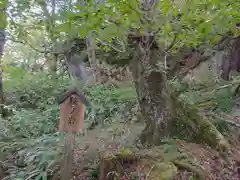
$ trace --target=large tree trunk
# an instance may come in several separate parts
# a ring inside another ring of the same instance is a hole
[[[0,77],[0,115],[1,113],[3,117],[4,116],[3,111],[4,107],[3,109],[4,100],[3,85],[3,71],[1,68]],[[0,61],[1,59],[3,54],[5,42],[6,41],[5,38],[5,31],[4,29],[0,29]]]
[[[150,27],[152,27],[148,24],[142,24],[146,27],[144,34],[137,35],[136,30],[134,35],[129,35],[129,38],[133,44],[133,50],[134,54],[131,61],[131,70],[135,85],[142,115],[144,116],[145,122],[145,128],[140,138],[141,142],[145,144],[156,145],[160,142],[160,138],[170,135],[176,135],[180,136],[184,135],[185,139],[191,135],[194,137],[190,140],[207,143],[211,146],[218,147],[224,151],[228,151],[229,147],[223,136],[218,131],[212,123],[194,107],[182,101],[168,83],[167,79],[175,76],[178,70],[182,71],[179,63],[182,57],[181,55],[172,55],[167,52],[171,45],[167,48],[163,46],[160,48],[157,42],[154,38],[154,34]],[[144,13],[142,14],[149,19],[153,19],[151,11],[154,7],[155,0],[143,0],[141,4],[141,9]],[[191,64],[190,69],[195,67],[196,63]],[[190,68],[186,68],[183,73],[186,73]],[[202,58],[198,57],[197,63]],[[172,65],[168,63],[173,61]]]
[[[133,48],[135,53],[131,62],[131,69],[137,93],[140,106],[141,112],[145,119],[145,128],[140,138],[141,142],[145,144],[158,144],[158,143],[163,135],[167,135],[169,126],[168,115],[169,111],[169,107],[168,103],[169,99],[169,94],[167,90],[167,73],[163,71],[168,68],[159,68],[158,64],[166,66],[164,54],[158,52],[158,46],[152,34],[151,26],[147,22],[144,26],[149,28],[145,29],[144,35],[137,36],[133,37]],[[142,0],[140,7],[141,11],[143,12],[143,16],[148,19],[153,19],[153,13],[150,12],[154,9],[155,0],[147,1],[149,0]],[[145,22],[144,20],[141,22]]]
[[[147,51],[141,42],[137,43],[134,46],[135,53],[132,59],[131,64],[131,69],[136,89],[141,110],[141,112],[145,118],[146,126],[142,135],[141,138],[142,143],[158,144],[156,143],[159,142],[161,136],[167,135],[168,131],[168,114],[169,110],[168,101],[169,99],[166,82],[167,78],[165,72],[161,72],[157,70],[156,64],[160,61],[164,62],[164,57],[160,57],[157,52],[158,50],[155,44],[153,37],[151,37],[152,41],[148,44],[152,44]]]
[[[7,25],[7,17],[5,12],[8,6],[8,0],[3,0],[0,4],[0,8],[3,13],[0,14],[0,46],[0,64],[2,64],[1,59],[3,54],[5,42],[6,42],[6,36],[5,29]],[[3,84],[3,71],[1,67],[0,72],[0,115],[1,113],[3,117],[4,115],[4,106],[3,108],[4,101]]]
[[[131,61],[131,70],[137,93],[140,106],[141,112],[145,119],[145,128],[140,138],[141,142],[144,144],[157,145],[160,141],[161,138],[171,135],[185,136],[189,141],[188,135],[190,135],[194,141],[207,143],[211,146],[216,147],[223,151],[228,151],[229,147],[227,142],[222,135],[218,131],[209,119],[198,111],[198,109],[182,101],[169,85],[167,80],[166,63],[169,59],[166,60],[164,56],[159,53],[158,47],[153,36],[142,36],[135,41],[134,46],[134,54]],[[163,65],[161,69],[158,65],[159,63]],[[146,41],[143,39],[149,39]]]

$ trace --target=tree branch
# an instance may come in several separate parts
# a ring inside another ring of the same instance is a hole
[[[41,50],[40,50],[34,47],[30,44],[25,41],[17,40],[10,38],[6,38],[6,40],[9,40],[16,43],[20,43],[24,45],[27,45],[32,49],[40,53],[46,53],[50,51],[43,50],[45,51]]]
[[[200,63],[209,59],[212,56],[204,56],[203,54],[203,56],[199,54],[195,54],[194,56],[193,54],[191,58],[189,58],[187,59],[191,61],[191,59],[193,58],[196,60],[192,60],[194,62],[189,64],[191,65],[189,66],[185,66],[182,68],[181,69],[179,73],[178,72],[178,77],[185,77],[188,73],[190,71],[194,69],[199,66]],[[186,65],[188,65],[187,63]]]
[[[123,43],[121,44],[122,48],[122,50],[117,48],[117,47],[110,43],[102,41],[101,39],[97,38],[95,39],[102,44],[110,47],[116,51],[119,52],[125,52],[126,48],[125,50],[125,47]]]
[[[169,46],[169,47],[164,51],[167,52],[173,48],[179,41],[177,41],[177,34],[175,34],[172,41]]]

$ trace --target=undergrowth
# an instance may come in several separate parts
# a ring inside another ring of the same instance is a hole
[[[231,112],[233,108],[234,104],[234,91],[232,86],[226,86],[226,82],[215,83],[211,82],[198,83],[193,81],[194,82],[179,82],[178,79],[170,82],[171,86],[178,94],[180,99],[185,102],[199,109],[199,112],[211,118],[209,118],[220,133],[224,134],[229,134],[229,132],[233,130],[232,124],[228,124],[226,117],[222,119],[222,114],[227,114]],[[179,138],[180,137],[187,135],[183,132],[183,134],[178,134]],[[182,124],[178,124],[175,126],[182,128]],[[188,137],[185,138],[188,139]]]
[[[46,73],[27,73],[24,71],[9,70],[4,82],[4,86],[7,108],[9,113],[7,117],[0,120],[0,172],[4,169],[4,180],[27,180],[32,179],[37,180],[44,179],[48,179],[58,167],[61,157],[60,139],[61,134],[57,132],[57,128],[59,117],[59,110],[57,100],[62,91],[72,83],[66,76],[53,81]],[[92,85],[85,88],[84,92],[92,106],[86,109],[85,127],[90,126],[93,122],[105,125],[117,120],[126,120],[131,119],[131,109],[135,108],[136,102],[136,94],[133,87],[127,87],[119,88],[102,85]],[[228,112],[232,105],[232,101],[230,101],[231,94],[229,90],[225,89],[215,92],[210,90],[206,91],[201,89],[208,88],[204,85],[192,85],[178,84],[175,82],[174,87],[181,93],[180,97],[189,103],[197,106],[202,105],[205,109],[217,111],[223,111]],[[219,124],[218,128],[224,130],[225,125]]]
[[[225,82],[213,84],[209,82],[201,83],[192,82],[190,83],[181,83],[178,81],[172,81],[171,83],[176,90],[180,93],[180,98],[190,104],[195,105],[198,107],[203,109],[221,112],[229,112],[232,108],[234,104],[233,97],[234,91],[233,91],[231,86],[224,88],[220,88],[223,87],[227,83]]]
[[[72,82],[67,78],[62,78],[54,81],[44,73],[27,73],[23,71],[9,71],[5,79],[5,92],[7,107],[10,112],[8,117],[0,120],[0,167],[5,173],[5,180],[21,180],[36,179],[34,180],[46,179],[53,174],[59,164],[61,151],[59,142],[61,134],[57,132],[57,128],[59,117],[59,112],[57,100],[61,92]],[[86,127],[94,121],[99,122],[103,124],[110,123],[114,120],[116,116],[124,118],[124,112],[134,107],[136,103],[134,89],[132,88],[126,89],[122,89],[111,87],[107,87],[103,85],[93,85],[85,88],[85,93],[92,106],[86,110]]]

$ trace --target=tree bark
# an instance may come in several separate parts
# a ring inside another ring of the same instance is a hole
[[[227,43],[224,44],[224,49],[225,53],[223,57],[222,56],[221,73],[221,78],[225,80],[229,80],[230,78],[231,71],[236,70],[234,71],[240,72],[240,36],[239,36],[235,38],[229,38],[227,42]]]
[[[167,70],[166,66],[167,66],[164,53],[158,53],[159,50],[158,45],[154,38],[153,32],[149,22],[142,25],[146,27],[144,33],[139,36],[132,36],[134,53],[131,63],[131,69],[137,93],[140,106],[141,112],[145,119],[145,128],[140,138],[141,142],[144,144],[156,144],[160,143],[160,138],[167,135],[169,131],[169,104],[168,106],[169,98],[169,94],[167,88]],[[144,17],[148,19],[154,19],[152,11],[154,7],[156,0],[142,0],[140,4],[140,8],[143,13],[142,22],[145,22]],[[159,63],[164,66],[159,68]]]
[[[142,36],[134,44],[134,54],[131,61],[131,70],[134,81],[142,115],[144,116],[145,122],[145,128],[140,137],[141,143],[148,145],[156,145],[160,143],[160,138],[167,137],[172,135],[196,142],[202,143],[206,143],[212,147],[216,147],[225,152],[229,150],[229,144],[208,118],[200,113],[198,109],[182,101],[167,82],[167,72],[162,68],[157,67],[157,63],[166,64],[166,60],[164,56],[159,55],[158,51],[158,47],[153,37],[146,37]],[[143,43],[142,39],[148,39],[148,44]]]
[[[3,84],[3,71],[1,68],[0,77],[0,113],[3,117],[4,115],[4,106],[3,108],[4,103],[4,99]],[[5,31],[4,29],[0,29],[0,61],[1,59],[3,54],[5,42],[6,41],[5,38]],[[1,65],[3,63],[1,62],[0,62]]]
[[[99,73],[97,63],[95,51],[93,42],[93,38],[91,32],[92,31],[89,31],[88,36],[86,38],[86,45],[87,49],[88,57],[92,71],[93,72],[94,82],[98,82],[99,80]]]
[[[140,138],[143,143],[152,144],[156,144],[160,141],[160,137],[163,136],[168,135],[168,117],[169,107],[168,102],[169,98],[168,93],[166,82],[167,78],[165,72],[158,71],[156,65],[160,61],[164,64],[164,57],[159,57],[158,49],[155,45],[154,39],[155,38],[151,37],[152,41],[148,44],[152,44],[147,51],[145,46],[140,42],[135,43],[134,46],[135,53],[133,56],[131,63],[131,70],[135,85],[137,93],[141,111],[145,119],[145,123],[146,125],[141,137]]]
[[[6,34],[5,29],[7,25],[7,16],[5,12],[8,6],[8,0],[3,0],[2,4],[1,2],[0,5],[0,9],[3,13],[0,14],[0,23],[1,21],[0,28],[0,63],[2,66],[2,62],[1,60],[3,53],[6,40]],[[3,84],[3,70],[1,67],[0,72],[0,113],[3,117],[4,115],[4,106],[3,108],[4,103],[4,99]]]

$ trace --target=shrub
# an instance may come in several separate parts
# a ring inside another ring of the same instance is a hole
[[[0,120],[2,125],[0,129],[0,149],[1,153],[0,160],[7,173],[6,179],[16,180],[39,179],[46,179],[47,175],[51,174],[58,163],[59,155],[61,152],[59,148],[59,143],[60,133],[58,133],[56,128],[59,117],[57,99],[60,94],[71,82],[68,78],[64,77],[55,81],[50,78],[46,73],[29,73],[21,71],[20,75],[9,71],[10,72],[4,83],[7,101],[9,106],[13,111],[11,116]],[[103,85],[93,85],[86,88],[85,92],[87,97],[93,106],[87,109],[86,114],[86,124],[90,124],[94,121],[99,121],[103,123],[111,122],[116,116],[123,116],[125,112],[135,105],[135,93],[133,88],[122,89],[111,87],[107,87]]]

